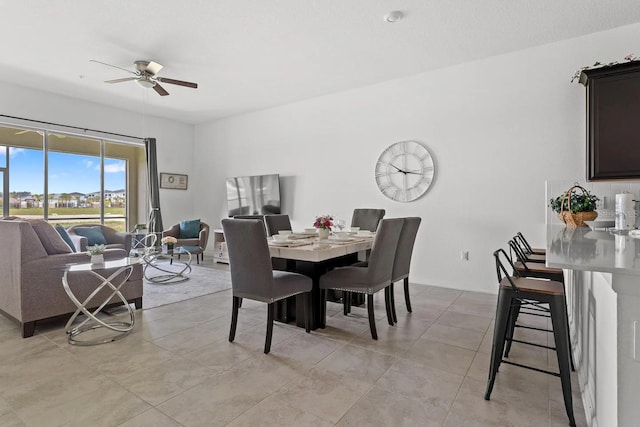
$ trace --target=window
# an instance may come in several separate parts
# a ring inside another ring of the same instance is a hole
[[[67,226],[85,223],[101,223],[121,231],[127,231],[129,223],[146,222],[146,205],[141,201],[146,200],[146,166],[144,145],[124,143],[55,132],[4,127],[0,126],[0,143],[7,149],[0,148],[0,185],[8,189],[9,198],[3,197],[3,213],[28,218],[43,218],[54,224]]]

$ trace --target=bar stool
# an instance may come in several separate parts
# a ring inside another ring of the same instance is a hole
[[[571,426],[576,426],[573,410],[569,361],[569,352],[568,329],[564,290],[563,284],[556,281],[532,279],[520,276],[510,258],[503,249],[497,249],[494,254],[499,285],[499,290],[487,387],[484,398],[489,401],[501,362],[560,377],[561,381],[566,412]],[[515,342],[556,350],[559,369],[559,373],[541,369],[506,360],[501,356],[505,347],[510,320],[514,314],[515,309],[520,307],[524,303],[548,304],[553,329],[555,348],[519,340]],[[510,276],[501,260],[501,256],[511,267],[513,272]]]
[[[510,255],[509,259],[511,260],[515,257],[518,261],[513,263],[514,271],[517,271],[519,276],[532,278],[545,279],[560,282],[564,286],[564,277],[562,269],[548,267],[542,262],[532,262],[513,239],[508,242],[510,250]],[[515,329],[517,320],[520,313],[537,316],[549,317],[549,314],[541,314],[541,312],[548,313],[546,309],[535,304],[522,304],[521,307],[526,309],[521,312],[520,308],[516,308],[512,317],[509,329],[507,333],[508,340],[505,350],[505,357],[508,357],[511,346],[511,341]],[[575,368],[572,356],[570,351],[570,365],[573,372]],[[567,336],[570,342],[569,330],[567,327]],[[565,298],[565,316],[566,314],[566,296]],[[568,326],[568,315],[566,322]]]
[[[529,262],[537,262],[544,263],[546,260],[546,253],[534,253],[533,250],[519,234],[516,234],[512,239],[519,247],[526,256]]]
[[[521,232],[518,232],[517,235],[522,242],[527,248],[530,253],[535,254],[545,255],[546,253],[546,249],[538,248],[532,248],[528,241],[525,238]]]

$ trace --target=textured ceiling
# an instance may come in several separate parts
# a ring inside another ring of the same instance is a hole
[[[58,0],[54,1],[0,0],[0,80],[118,107],[191,123],[197,123],[350,89],[481,58],[640,22],[640,0],[339,0],[153,0]],[[128,77],[126,72],[93,63],[91,58],[133,70],[133,60],[148,59],[164,64],[161,76],[200,83],[197,90],[164,84],[171,96],[160,97],[151,89],[142,89],[132,82],[109,85],[104,80]],[[406,15],[399,23],[384,23],[383,15],[392,10],[401,10]]]

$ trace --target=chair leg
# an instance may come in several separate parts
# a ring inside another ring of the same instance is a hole
[[[511,348],[513,336],[514,336],[515,327],[519,314],[521,306],[519,301],[514,300],[514,304],[509,310],[509,317],[508,324],[509,324],[506,336],[506,340],[504,352],[504,357],[509,357],[509,353]]]
[[[236,329],[237,325],[238,313],[239,303],[241,299],[238,297],[233,296],[232,299],[232,318],[230,331],[229,338],[229,342],[233,342],[235,337]]]
[[[350,293],[346,291],[342,291],[343,307],[343,313],[346,317],[348,315],[349,311],[349,307],[350,297],[351,297]]]
[[[384,288],[384,293],[385,305],[386,313],[389,325],[392,326],[394,325],[392,313],[391,308],[391,301],[390,292],[391,286],[388,286]]]
[[[242,307],[242,303],[243,299],[239,297],[238,308],[241,308]]]
[[[326,326],[326,314],[327,294],[327,290],[325,289],[321,289],[320,292],[321,303],[320,324],[320,328],[324,329]]]
[[[372,339],[376,340],[378,339],[375,322],[374,311],[374,307],[373,294],[368,294],[367,297],[367,305],[369,321],[370,328]]]
[[[395,306],[395,298],[394,285],[395,284],[391,283],[390,288],[390,305],[392,316],[393,322],[397,324],[397,316]]]
[[[409,281],[408,277],[404,279],[404,293],[407,310],[410,314],[412,311],[410,298],[409,289]]]
[[[566,412],[571,426],[576,426],[573,409],[569,360],[570,358],[570,353],[566,320],[566,307],[563,297],[557,297],[550,304],[552,323],[559,369]]]
[[[303,295],[304,313],[305,323],[305,327],[306,333],[310,333],[310,319],[309,300],[310,292],[305,292]]]
[[[267,307],[267,327],[265,343],[264,352],[265,354],[269,354],[272,340],[273,327],[274,315],[275,303],[269,303]]]
[[[501,289],[499,293],[497,305],[494,332],[489,373],[487,386],[484,398],[490,401],[490,396],[495,382],[495,378],[501,362],[504,348],[506,333],[508,326],[509,310],[512,300],[511,292],[506,292]]]

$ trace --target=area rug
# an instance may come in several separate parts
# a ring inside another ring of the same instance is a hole
[[[179,283],[154,284],[144,280],[143,287],[143,309],[149,309],[217,292],[231,288],[231,282],[230,273],[226,271],[203,267],[196,265],[192,265],[192,271],[188,274],[189,280]],[[154,272],[148,271],[149,276],[153,276]]]

